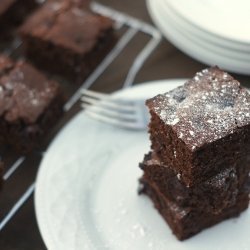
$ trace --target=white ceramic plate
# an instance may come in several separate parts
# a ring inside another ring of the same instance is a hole
[[[198,39],[194,36],[192,36],[187,32],[179,26],[171,18],[172,13],[165,8],[161,6],[162,2],[158,0],[148,0],[147,3],[149,12],[152,18],[156,24],[165,36],[171,42],[182,51],[192,57],[206,64],[211,65],[217,65],[226,70],[237,73],[249,75],[250,69],[250,63],[242,60],[236,59],[230,57],[226,54],[221,53],[222,51],[216,47],[211,46],[210,44]]]
[[[191,35],[196,37],[204,42],[220,48],[221,50],[225,50],[228,54],[233,56],[235,55],[249,61],[250,59],[250,42],[249,44],[245,44],[234,42],[230,40],[224,39],[213,34],[205,30],[201,29],[195,25],[193,25],[193,23],[188,21],[178,12],[169,4],[168,0],[161,0],[161,8],[166,9],[167,7],[167,13],[171,13],[171,19],[172,19],[178,23],[182,28],[183,29]]]
[[[220,36],[218,36],[215,34],[203,29],[197,25],[194,24],[174,8],[169,0],[162,0],[164,3],[176,17],[180,19],[187,28],[189,30],[191,30],[196,33],[196,37],[197,36],[212,43],[225,46],[225,48],[236,50],[242,52],[244,51],[249,54],[250,52],[250,43],[242,43],[235,41],[229,40],[224,37]]]
[[[149,151],[149,139],[146,131],[130,131],[103,124],[89,118],[82,111],[64,128],[51,145],[43,160],[38,174],[35,195],[35,207],[39,227],[44,240],[49,250],[102,250],[106,249],[115,250],[191,250],[248,249],[250,244],[249,232],[250,228],[250,215],[249,211],[243,213],[239,218],[229,220],[211,228],[184,242],[179,242],[172,234],[169,228],[154,208],[150,200],[145,196],[137,195],[138,179],[142,174],[138,167],[138,163],[142,160],[144,154]],[[122,98],[137,98],[144,99],[169,90],[183,83],[184,79],[153,82],[116,93]]]
[[[250,23],[250,4],[249,0],[208,0],[188,0],[190,1],[182,0],[167,0],[173,8],[183,16],[186,20],[191,22],[195,25],[206,31],[216,35],[219,37],[241,43],[250,44],[250,28],[248,24]]]

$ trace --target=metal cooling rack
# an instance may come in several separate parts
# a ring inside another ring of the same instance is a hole
[[[103,73],[107,69],[110,67],[111,63],[115,60],[138,33],[146,34],[149,38],[148,42],[136,56],[136,58],[130,68],[123,84],[122,88],[127,88],[132,86],[134,79],[146,60],[158,45],[162,38],[160,32],[152,26],[125,14],[104,6],[98,3],[92,3],[92,9],[96,12],[109,17],[115,21],[115,27],[118,31],[124,28],[126,28],[113,49],[98,66],[95,70],[70,98],[65,105],[64,108],[66,114],[78,101],[81,96],[81,90],[84,89],[90,88]],[[6,227],[11,220],[14,220],[14,216],[33,194],[35,187],[35,177],[36,173],[34,173],[33,180],[21,195],[15,200],[11,201],[10,209],[4,215],[0,217],[0,232]],[[15,174],[20,168],[25,166],[25,161],[28,160],[28,156],[18,156],[14,163],[11,164],[5,168],[6,170],[3,177],[5,184],[9,181],[11,181],[15,178]],[[14,42],[12,48],[8,50],[9,54],[14,53],[21,46],[21,42]],[[44,154],[40,154],[39,163]],[[6,201],[2,200],[3,204]]]

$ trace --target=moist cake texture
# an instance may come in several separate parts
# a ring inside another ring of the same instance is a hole
[[[250,147],[250,95],[247,90],[240,85],[240,83],[228,74],[222,71],[218,67],[213,67],[196,74],[195,77],[183,85],[167,93],[159,95],[147,101],[147,105],[152,116],[151,122],[149,125],[153,149],[158,152],[160,160],[180,174],[184,182],[188,185],[192,185],[205,179],[221,171],[224,166],[230,166],[233,162],[243,160],[247,157]]]
[[[248,175],[250,168],[250,156],[247,162],[242,162],[241,167],[237,169],[233,166],[225,167],[224,170],[214,176],[207,179],[207,180],[192,187],[187,187],[185,184],[181,182],[179,176],[170,168],[160,162],[157,156],[154,152],[150,152],[149,154],[145,155],[144,159],[140,166],[144,173],[142,179],[147,181],[149,184],[156,183],[159,190],[168,200],[185,209],[193,209],[203,211],[212,214],[220,214],[222,210],[235,205],[239,195],[244,195],[248,196],[249,190],[250,179]]]
[[[142,178],[140,181],[143,186],[143,189],[141,189],[141,193],[143,193],[149,196],[153,202],[155,207],[159,212],[170,227],[173,232],[179,240],[185,240],[198,233],[204,229],[212,226],[226,219],[238,216],[242,212],[248,208],[249,200],[248,195],[244,194],[238,195],[235,205],[226,208],[221,211],[221,213],[215,214],[209,213],[205,210],[196,210],[192,208],[185,208],[181,207],[177,204],[168,200],[166,196],[161,192],[160,192],[156,183],[150,183],[145,179]]]

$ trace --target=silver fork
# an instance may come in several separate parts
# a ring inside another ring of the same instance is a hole
[[[117,126],[124,128],[130,129],[139,130],[147,128],[147,126],[149,119],[149,115],[145,105],[145,100],[131,100],[121,99],[108,94],[101,93],[94,91],[86,89],[82,91],[82,97],[81,99],[82,103],[82,107],[85,109],[84,112],[91,117],[102,122],[108,123]]]

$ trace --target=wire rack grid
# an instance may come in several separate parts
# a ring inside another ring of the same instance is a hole
[[[81,96],[81,90],[90,88],[95,82],[111,64],[115,59],[126,47],[131,40],[139,33],[144,33],[149,37],[149,41],[136,56],[136,57],[128,72],[124,82],[122,88],[127,88],[132,86],[134,79],[146,60],[156,48],[162,39],[160,32],[152,26],[137,19],[115,10],[95,2],[91,5],[93,11],[109,17],[114,20],[116,30],[119,30],[125,27],[127,28],[117,42],[115,46],[109,54],[104,59],[95,70],[84,82],[73,95],[72,95],[64,106],[65,114],[77,103]],[[35,174],[33,181],[17,200],[13,200],[13,204],[6,214],[0,220],[0,232],[6,227],[11,220],[14,220],[14,216],[33,194],[35,187]],[[6,167],[7,170],[4,174],[3,178],[6,183],[9,179],[14,178],[15,173],[25,162],[27,156],[22,155],[10,166]],[[22,45],[21,42],[15,42],[12,47],[8,52],[12,54]],[[44,151],[42,155],[47,154]]]

